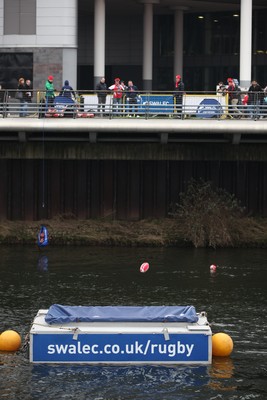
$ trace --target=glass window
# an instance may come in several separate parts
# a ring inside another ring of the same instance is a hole
[[[0,81],[5,89],[16,89],[18,84],[18,79],[21,77],[32,80],[33,78],[33,53],[23,53],[16,52],[18,53],[0,53]]]
[[[196,55],[204,53],[205,45],[205,22],[204,18],[199,18],[200,16],[196,14],[184,14],[184,54],[189,55]]]
[[[4,0],[4,35],[12,35],[16,34],[21,35],[31,35],[36,34],[36,0]]]
[[[155,23],[155,25],[157,24],[158,25],[156,30],[158,38],[157,37],[158,48],[158,52],[159,56],[164,57],[166,57],[173,56],[174,38],[174,33],[173,16],[167,15],[163,15],[165,16],[160,16]]]
[[[212,54],[239,54],[240,34],[240,19],[238,14],[230,13],[226,14],[222,13],[211,15],[211,35],[210,50]]]
[[[240,29],[239,20],[239,14],[225,13],[193,14],[185,14],[184,23],[184,35],[185,41],[184,50],[186,55],[211,54],[235,54],[239,52],[239,33]]]
[[[253,51],[255,54],[262,55],[266,55],[267,53],[267,24],[266,26],[267,11],[262,10],[260,11],[256,11],[253,16],[253,25],[255,28],[253,32],[254,34],[253,47]]]

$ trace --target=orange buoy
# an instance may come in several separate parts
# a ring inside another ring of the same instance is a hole
[[[21,338],[20,336],[16,331],[12,330],[5,330],[0,336],[0,351],[16,351],[20,348],[21,344]]]
[[[219,356],[226,357],[230,355],[232,351],[234,346],[232,338],[228,335],[224,333],[217,333],[212,336],[212,355],[215,356]]]

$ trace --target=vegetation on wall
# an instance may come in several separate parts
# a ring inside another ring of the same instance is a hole
[[[172,206],[171,214],[181,226],[183,239],[190,242],[196,247],[227,247],[235,246],[245,239],[247,232],[260,229],[259,224],[254,219],[246,217],[245,210],[236,197],[225,190],[220,188],[214,187],[212,183],[201,180],[195,180],[193,179],[189,181],[187,189],[184,193],[180,193],[179,202]]]

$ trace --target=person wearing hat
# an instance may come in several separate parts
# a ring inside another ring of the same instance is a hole
[[[70,85],[68,80],[65,80],[60,93],[60,96],[76,99],[75,91],[74,90],[71,85]]]
[[[45,86],[46,94],[46,106],[49,107],[53,107],[54,103],[55,91],[53,83],[54,77],[51,75],[49,75],[46,82]]]
[[[120,78],[115,78],[114,83],[114,84],[109,87],[109,91],[110,89],[113,93],[113,112],[117,113],[114,115],[119,115],[119,112],[122,111],[122,105],[121,107],[122,101],[122,99],[124,88],[121,84],[120,82]]]
[[[182,108],[183,100],[184,88],[184,84],[181,79],[181,77],[180,75],[176,75],[176,78],[174,88],[174,100],[176,112],[176,117],[178,118],[182,118]]]

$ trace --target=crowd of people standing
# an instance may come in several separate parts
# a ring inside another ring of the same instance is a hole
[[[256,80],[252,80],[248,90],[242,90],[239,85],[239,83],[236,79],[228,78],[226,86],[222,81],[217,86],[217,95],[224,95],[228,94],[229,110],[229,115],[233,118],[245,118],[256,119],[263,118],[267,117],[267,86],[263,89]]]
[[[138,112],[138,101],[140,98],[139,91],[137,87],[132,80],[128,80],[128,84],[126,87],[125,83],[118,78],[114,78],[114,84],[107,86],[105,79],[105,77],[101,77],[100,82],[96,85],[96,89],[98,100],[98,112],[100,116],[104,115],[107,95],[111,93],[112,95],[112,112],[116,115],[120,115],[122,109],[123,99],[126,106],[126,113],[127,117],[139,117]],[[175,114],[177,118],[181,118],[182,114],[183,101],[183,97],[185,88],[180,75],[176,75],[176,78],[173,90],[173,95],[175,107]]]
[[[227,85],[220,81],[217,87],[217,95],[228,95],[228,111],[231,118],[263,118],[267,116],[267,86],[263,89],[256,80],[252,80],[249,88],[245,91],[240,88],[237,79],[227,78]],[[139,117],[138,112],[138,104],[140,100],[140,92],[137,86],[129,79],[127,86],[120,78],[116,77],[113,84],[108,87],[105,77],[102,77],[95,88],[98,102],[97,109],[98,116],[106,116],[106,103],[108,94],[112,97],[112,106],[111,110],[114,116],[122,115],[122,110],[127,117]],[[20,103],[19,117],[24,117],[28,115],[33,96],[32,80],[21,77],[18,81],[16,96]],[[185,91],[185,85],[179,73],[175,78],[173,89],[174,107],[174,115],[178,118],[182,118],[183,110],[183,98]],[[53,107],[55,96],[54,77],[50,74],[45,83],[45,101],[46,107]],[[67,79],[59,92],[59,96],[67,97],[76,100],[76,93]]]
[[[25,79],[21,77],[18,82],[17,92],[16,93],[16,97],[20,102],[20,109],[19,116],[22,117],[26,117],[28,114],[29,108],[29,104],[32,103],[33,92],[31,80],[29,79]]]
[[[136,85],[135,86],[132,80],[128,80],[128,86],[118,77],[114,79],[114,83],[108,87],[105,81],[105,77],[101,77],[100,82],[96,85],[96,89],[98,100],[98,112],[100,116],[105,115],[106,99],[108,94],[112,94],[112,111],[115,115],[119,116],[121,114],[123,105],[123,99],[126,103],[128,112],[126,116],[130,117],[134,116],[139,117],[138,112],[138,105],[139,91]]]

